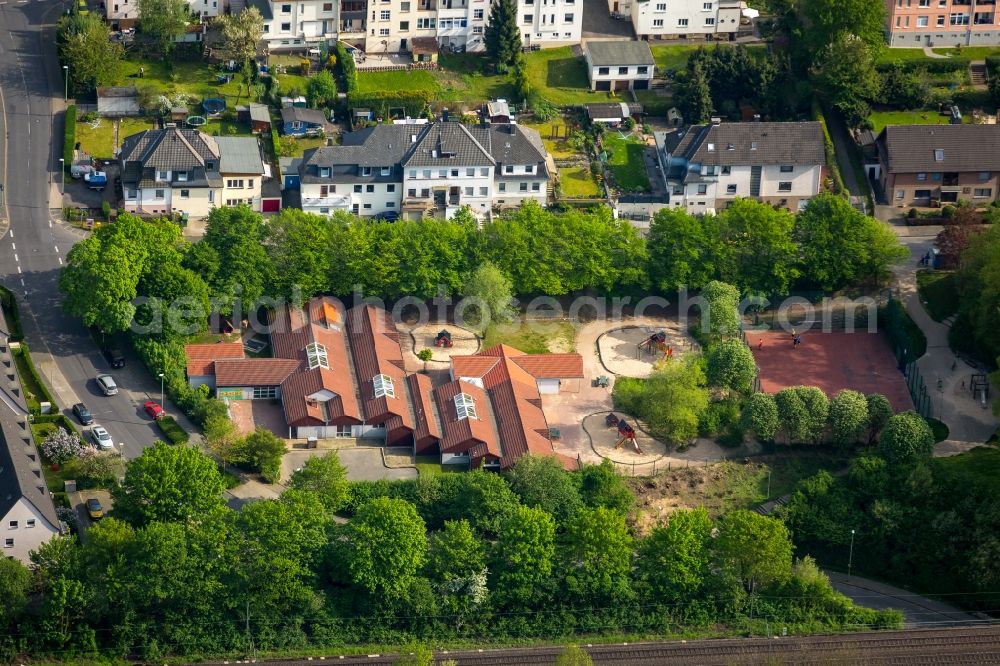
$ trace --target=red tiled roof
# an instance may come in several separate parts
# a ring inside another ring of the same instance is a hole
[[[365,303],[353,308],[347,312],[347,325],[348,337],[367,423],[374,425],[385,423],[388,428],[403,427],[412,431],[414,427],[414,415],[406,394],[406,374],[403,368],[403,359],[399,341],[400,337],[389,312]],[[378,375],[386,375],[391,379],[394,395],[375,396],[374,378]],[[392,417],[400,420],[395,422]]]
[[[244,352],[241,340],[234,342],[202,343],[185,345],[185,354],[187,358],[187,377],[214,375],[213,365],[216,360],[225,359],[244,359]]]
[[[342,316],[335,300],[329,297],[318,297],[310,300],[304,308],[284,307],[278,308],[271,317],[271,345],[276,358],[299,360],[300,369],[287,377],[282,383],[282,399],[287,423],[291,426],[330,423],[339,425],[362,422],[353,372],[348,356]],[[306,364],[305,347],[314,341],[325,346],[329,369],[321,367],[310,370]],[[308,400],[309,396],[317,396],[320,400]]]
[[[278,386],[293,372],[300,366],[301,361],[294,359],[270,358],[250,358],[248,359],[238,359],[220,360],[215,362],[216,386],[220,387],[249,386]]]
[[[514,356],[512,360],[536,379],[553,379],[584,378],[582,355],[575,353],[564,353],[562,354],[545,354]]]
[[[423,374],[413,374],[407,377],[409,391],[415,414],[415,421],[414,438],[418,443],[426,438],[441,439],[441,428],[436,407],[433,401],[433,387],[430,378]]]
[[[498,363],[498,358],[490,356],[472,355],[468,356],[451,356],[452,376],[457,379],[463,377],[482,377]]]
[[[441,386],[435,390],[444,436],[440,443],[441,453],[455,453],[467,451],[480,446],[478,458],[487,453],[500,457],[501,451],[497,433],[493,426],[494,420],[491,403],[484,390],[470,383],[457,380]],[[454,397],[462,391],[471,397],[476,408],[477,418],[458,418]]]

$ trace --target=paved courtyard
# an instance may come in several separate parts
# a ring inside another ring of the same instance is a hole
[[[399,480],[416,478],[417,472],[416,468],[389,468],[384,465],[381,448],[374,446],[361,446],[353,448],[338,449],[336,452],[347,471],[347,478],[351,481]],[[331,450],[317,449],[295,449],[287,453],[282,461],[281,483],[287,483],[293,472],[302,467],[310,457],[330,455]]]

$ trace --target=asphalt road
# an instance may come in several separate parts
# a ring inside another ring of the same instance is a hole
[[[984,621],[982,617],[976,614],[958,609],[945,603],[879,582],[838,572],[826,571],[835,590],[847,596],[859,605],[878,610],[893,608],[903,612],[905,626],[911,628],[973,624]]]
[[[35,364],[67,416],[73,403],[82,401],[91,409],[98,424],[104,425],[129,459],[137,456],[160,437],[157,428],[140,408],[145,399],[159,399],[160,382],[142,367],[134,356],[129,356],[125,368],[111,372],[121,389],[118,396],[105,397],[96,389],[95,376],[110,369],[81,321],[62,312],[57,284],[59,273],[72,246],[84,237],[85,233],[58,221],[60,202],[58,187],[63,130],[63,81],[55,50],[55,24],[64,6],[62,0],[0,0],[0,136],[0,182],[3,188],[0,216],[10,222],[6,234],[0,233],[0,281],[18,295],[26,337]],[[180,422],[190,431],[190,423],[179,417]],[[169,403],[166,411],[179,415]],[[50,199],[56,210],[50,212]]]

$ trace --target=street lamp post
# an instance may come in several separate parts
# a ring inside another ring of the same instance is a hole
[[[773,471],[769,470],[767,486],[767,495],[766,499],[768,499],[769,501],[770,496],[771,478],[772,472]]]
[[[68,69],[69,69],[68,65],[63,65],[64,75],[64,102],[68,101]]]
[[[160,402],[161,407],[163,406],[164,398],[164,373],[159,373],[159,377],[161,381]]]
[[[59,158],[60,166],[60,174],[61,194],[65,194],[65,158]]]
[[[848,581],[850,581],[852,567],[853,555],[853,544],[855,531],[853,528],[851,531],[851,536],[849,553],[848,574]]]

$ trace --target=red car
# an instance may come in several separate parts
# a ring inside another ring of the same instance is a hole
[[[153,401],[146,401],[143,406],[144,410],[153,420],[157,420],[163,417],[165,413],[162,407],[157,403]]]

